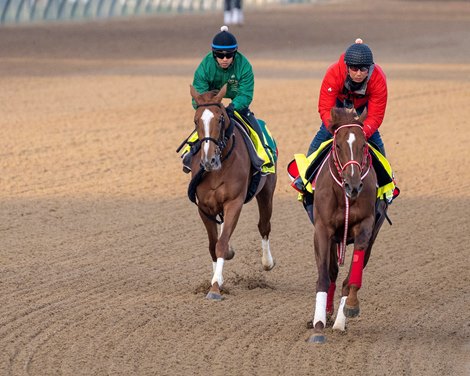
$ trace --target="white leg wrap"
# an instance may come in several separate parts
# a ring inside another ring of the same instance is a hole
[[[271,253],[269,240],[265,236],[262,240],[262,265],[267,268],[271,269],[274,265],[273,259]]]
[[[334,325],[333,324],[333,329],[337,330],[344,331],[346,326],[346,317],[343,312],[343,309],[347,298],[348,297],[345,296],[341,297],[340,303]]]
[[[316,302],[314,318],[313,323],[314,328],[317,322],[322,322],[325,328],[326,326],[326,312],[327,296],[327,292],[317,292],[316,297]]]
[[[224,262],[224,259],[222,258],[217,258],[217,261],[215,266],[215,270],[211,283],[212,286],[216,281],[218,284],[220,289],[223,283],[223,278],[222,274]]]

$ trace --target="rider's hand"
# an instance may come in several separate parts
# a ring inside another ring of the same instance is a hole
[[[232,118],[234,117],[234,109],[235,111],[233,103],[230,103],[226,108],[227,115]]]

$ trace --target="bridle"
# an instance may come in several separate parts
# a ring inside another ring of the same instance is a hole
[[[349,160],[343,165],[339,157],[337,147],[337,134],[341,129],[348,128],[359,127],[364,134],[363,128],[358,124],[347,124],[341,126],[335,130],[333,138],[333,143],[331,151],[333,159],[334,164],[336,168],[339,178],[336,177],[332,170],[330,164],[330,173],[336,183],[344,189],[344,183],[343,172],[348,166],[353,165],[357,166],[361,175],[361,181],[366,177],[370,170],[372,162],[367,143],[363,150],[363,154],[361,164],[357,161],[353,160]],[[367,168],[364,172],[364,170],[367,166]]]
[[[343,176],[343,171],[349,166],[357,166],[361,175],[361,182],[368,174],[372,164],[371,156],[369,152],[369,148],[367,143],[363,150],[363,154],[361,163],[354,160],[350,160],[343,164],[340,160],[337,147],[337,140],[336,138],[338,133],[341,129],[357,127],[361,129],[361,132],[364,132],[360,124],[348,124],[338,127],[335,131],[333,137],[333,144],[330,152],[339,178],[336,177],[331,167],[331,162],[329,165],[330,174],[335,181],[342,189],[344,193],[345,203],[345,222],[343,239],[338,248],[338,264],[343,266],[345,255],[349,222],[349,199],[346,193],[345,182]]]
[[[233,134],[233,129],[231,123],[228,129],[225,129],[225,117],[223,113],[219,120],[219,126],[220,130],[218,139],[211,137],[205,137],[199,140],[201,144],[206,141],[212,142],[216,144],[215,154],[220,156],[222,152],[227,145],[229,139]],[[205,103],[203,104],[198,104],[196,108],[205,107],[216,106],[222,108],[222,103]],[[229,156],[227,156],[223,159],[225,159]],[[230,153],[233,148],[232,146]],[[197,128],[197,123],[196,126]]]

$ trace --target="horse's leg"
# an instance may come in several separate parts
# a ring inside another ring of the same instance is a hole
[[[273,203],[273,198],[276,181],[276,177],[273,175],[269,175],[263,188],[256,197],[259,211],[259,217],[258,228],[261,236],[262,248],[262,263],[264,270],[269,271],[275,266],[275,261],[272,256],[269,241],[269,237],[271,230],[271,222]]]
[[[324,332],[326,325],[327,294],[330,283],[329,270],[331,242],[330,236],[327,235],[327,230],[323,225],[320,220],[316,220],[314,240],[316,265],[317,265],[318,275],[316,290],[316,300],[313,324],[314,333],[309,337],[308,342],[317,343],[324,343],[326,339]]]
[[[215,245],[215,250],[213,260],[215,261],[214,266],[214,273],[211,282],[211,288],[207,297],[212,299],[221,300],[220,289],[223,284],[223,268],[225,260],[229,260],[233,258],[233,251],[229,245],[230,238],[235,228],[239,218],[244,200],[237,200],[229,203],[224,207],[224,222],[222,227],[221,225],[221,233]]]
[[[332,319],[334,312],[334,298],[336,287],[336,282],[339,270],[337,260],[337,250],[336,243],[331,242],[330,252],[329,275],[330,279],[330,283],[327,294],[327,302],[326,309],[327,321],[327,325],[332,325]]]
[[[334,297],[336,289],[336,282],[339,271],[337,260],[336,243],[331,242],[329,271],[330,283],[327,294],[326,309],[326,326],[334,325],[332,320],[334,313]],[[313,328],[313,320],[307,323],[307,327],[310,329]]]
[[[359,315],[359,300],[357,294],[362,285],[362,277],[366,252],[371,237],[374,224],[374,216],[369,217],[364,220],[353,229],[354,239],[355,239],[352,260],[347,279],[347,285],[349,289],[344,307],[344,313],[346,317],[355,317]]]
[[[213,280],[216,273],[217,266],[216,247],[218,236],[217,227],[217,223],[210,219],[203,213],[200,210],[199,213],[204,224],[208,235],[209,243],[209,251],[212,259],[213,269]],[[221,300],[222,298],[220,291],[221,284],[217,282],[211,284],[211,287],[206,297],[213,300]]]

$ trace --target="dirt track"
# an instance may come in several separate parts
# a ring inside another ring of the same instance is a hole
[[[195,68],[220,25],[220,16],[196,15],[78,25],[55,25],[0,29],[1,118],[0,157],[0,375],[470,375],[469,251],[470,39],[470,3],[443,1],[363,1],[355,0],[247,11],[245,27],[234,30],[242,50],[251,60],[257,76],[253,109],[259,118],[266,120],[280,147],[279,170],[271,244],[277,264],[272,272],[262,272],[255,202],[246,205],[232,241],[237,255],[224,269],[227,292],[225,301],[215,304],[204,299],[212,268],[205,232],[194,205],[186,198],[188,176],[182,173],[176,147],[192,128],[189,86]],[[367,42],[389,77],[389,105],[381,133],[403,193],[389,211],[394,226],[385,225],[377,241],[360,290],[361,316],[349,322],[346,334],[327,331],[327,343],[320,347],[305,342],[310,333],[305,324],[313,314],[316,274],[313,255],[313,229],[289,184],[285,168],[295,152],[305,152],[319,124],[316,106],[322,73],[358,35]]]

